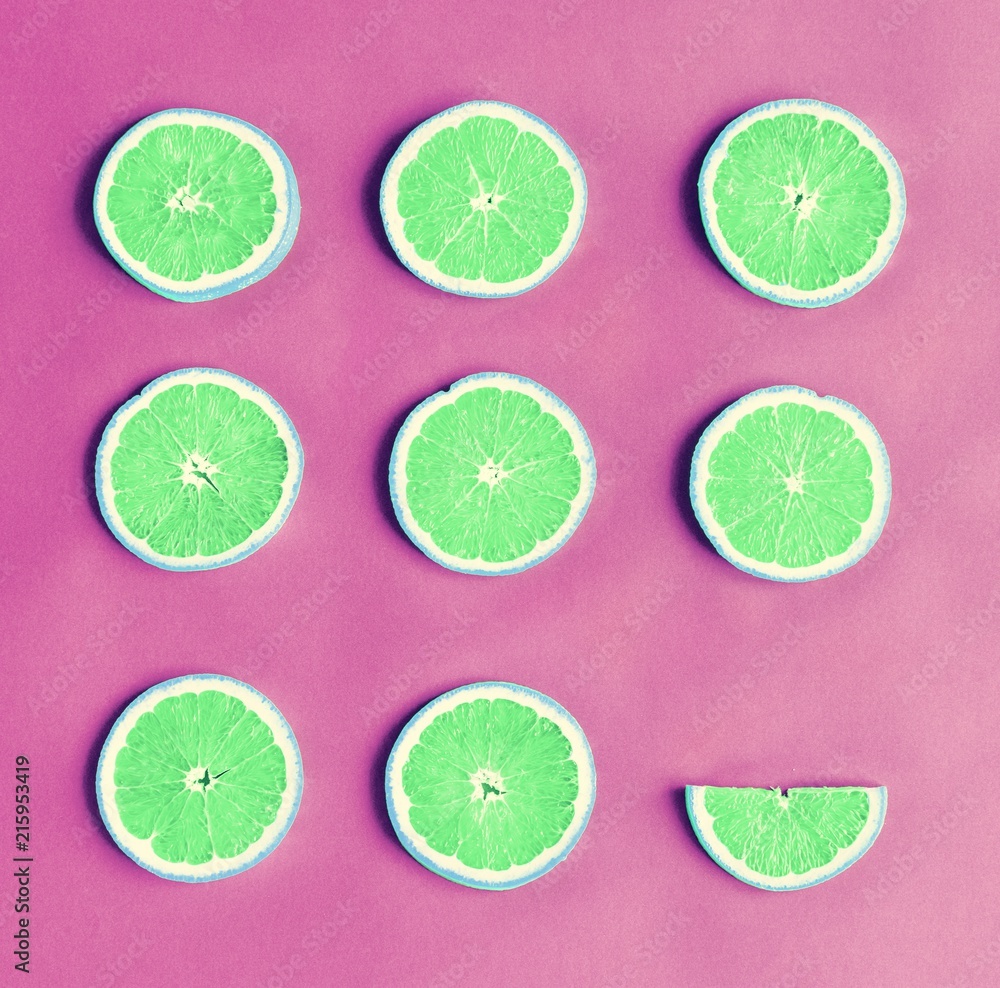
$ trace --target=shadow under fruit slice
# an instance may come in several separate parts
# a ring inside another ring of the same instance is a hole
[[[560,704],[533,690],[507,683],[486,682],[467,685],[438,697],[417,713],[402,731],[391,752],[386,766],[386,797],[390,818],[403,847],[428,869],[459,884],[486,889],[510,889],[539,878],[566,857],[581,836],[591,813],[596,791],[596,775],[589,744],[579,725]]]
[[[303,468],[302,448],[292,423],[275,400],[247,380],[218,369],[188,368],[159,377],[117,411],[105,431],[96,457],[96,489],[102,512],[114,535],[131,551],[149,563],[170,570],[201,570],[227,565],[246,557],[272,538],[284,522],[297,495]]]
[[[245,684],[225,676],[192,675],[161,682],[135,699],[115,723],[103,747],[97,771],[97,795],[101,815],[111,835],[126,854],[143,867],[161,877],[186,882],[201,882],[227,877],[250,868],[272,852],[288,830],[297,812],[302,790],[302,766],[297,743],[284,717],[267,698]]]

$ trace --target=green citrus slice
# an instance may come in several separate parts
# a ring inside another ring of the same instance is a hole
[[[872,548],[884,525],[892,492],[888,457],[880,437],[866,417],[850,403],[793,386],[778,386],[751,393],[724,410],[706,429],[693,455],[690,491],[692,503],[701,526],[721,554],[736,566],[756,576],[785,581],[813,580],[837,573],[859,561]]]
[[[97,771],[97,793],[101,815],[112,836],[125,853],[143,867],[161,877],[188,882],[211,881],[244,871],[272,852],[287,832],[297,811],[302,791],[302,770],[298,747],[286,720],[268,699],[247,685],[224,676],[190,675],[160,683],[136,698],[116,721],[103,747]]]
[[[417,276],[440,289],[464,295],[503,297],[522,293],[547,279],[569,255],[582,229],[586,203],[586,185],[581,165],[561,137],[545,123],[518,107],[492,101],[476,101],[455,106],[422,123],[405,139],[387,167],[381,189],[381,210],[388,238],[402,262]]]
[[[475,374],[428,398],[410,414],[396,438],[389,470],[390,491],[397,516],[405,532],[422,551],[441,565],[463,572],[497,576],[517,572],[541,562],[565,543],[584,516],[596,484],[596,469],[589,439],[573,412],[551,392],[525,377],[499,373]]]
[[[540,877],[565,858],[580,837],[589,818],[596,793],[596,775],[589,745],[579,725],[561,705],[534,690],[506,683],[477,683],[443,694],[419,711],[402,731],[387,761],[386,794],[391,821],[406,850],[431,871],[462,884],[487,890],[517,887]]]
[[[687,786],[686,799],[689,818],[701,844],[717,864],[742,881],[761,888],[778,891],[802,889],[828,880],[855,863],[873,844],[884,822],[887,796],[885,788],[794,788],[783,794],[780,789],[737,788]]]
[[[905,194],[901,172],[891,154],[861,121],[841,108],[814,100],[782,100],[755,107],[728,125],[707,154],[699,181],[701,210],[709,241],[725,267],[745,288],[782,304],[811,307],[829,305],[857,293],[885,266],[898,241],[905,213]]]
[[[230,294],[260,279],[276,267],[291,247],[299,221],[299,201],[296,181],[287,157],[271,138],[243,120],[203,110],[175,109],[153,114],[132,127],[112,149],[102,167],[95,187],[94,212],[99,233],[115,259],[129,274],[158,294],[180,301],[200,301]]]
[[[114,535],[140,558],[162,568],[176,570],[208,569],[233,563],[255,551],[279,531],[297,495],[303,468],[302,448],[290,420],[273,398],[243,378],[217,369],[193,368],[165,374],[120,408],[107,427],[97,452],[96,483],[101,510]]]

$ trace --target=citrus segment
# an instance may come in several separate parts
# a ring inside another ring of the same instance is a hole
[[[135,278],[159,294],[181,301],[197,301],[229,294],[267,275],[288,252],[297,230],[299,211],[297,185],[288,159],[273,140],[253,126],[235,118],[202,110],[178,109],[154,114],[139,122],[118,141],[102,167],[95,190],[94,211],[99,232],[116,260]]]
[[[832,575],[857,562],[874,545],[887,517],[891,488],[887,453],[874,427],[855,407],[845,402],[790,385],[756,391],[725,409],[706,430],[696,448],[691,471],[691,499],[700,524],[722,555],[735,565],[755,575],[778,580],[801,581]]]
[[[478,683],[445,694],[423,708],[401,732],[386,766],[386,790],[390,817],[404,847],[426,867],[457,882],[475,887],[498,889],[518,886],[541,876],[566,856],[585,828],[593,804],[596,781],[590,748],[577,722],[556,701],[523,687],[500,683]]]
[[[296,496],[302,473],[302,449],[290,420],[270,396],[243,379],[223,371],[195,367],[161,376],[117,412],[104,433],[97,455],[96,476],[98,496],[105,519],[120,542],[147,561],[168,569],[203,569],[229,564],[249,554],[274,535],[286,517]]]
[[[524,377],[489,373],[470,376],[426,400],[409,416],[397,436],[390,465],[390,490],[398,519],[409,537],[437,563],[464,572],[498,575],[520,571],[545,559],[569,538],[584,515],[596,482],[596,468],[588,438],[574,414],[548,390]]]
[[[783,100],[753,108],[726,127],[706,157],[698,185],[702,214],[711,246],[732,275],[751,291],[787,305],[821,306],[840,301],[864,287],[884,266],[897,243],[905,212],[905,195],[901,173],[891,154],[862,122],[839,107],[813,100]]]
[[[459,105],[424,122],[406,138],[387,167],[381,190],[381,207],[388,238],[404,264],[427,282],[454,293],[498,297],[521,293],[543,281],[566,259],[579,234],[585,212],[586,184],[578,160],[558,134],[531,114],[509,104],[481,101]]]
[[[798,890],[827,880],[854,863],[870,848],[883,824],[886,804],[886,788],[797,788],[788,790],[699,786],[687,786],[686,798],[689,817],[701,844],[719,865],[744,882],[771,890]]]
[[[180,677],[157,685],[134,700],[114,725],[105,743],[98,766],[97,787],[101,816],[118,845],[136,862],[159,876],[189,882],[215,880],[247,869],[272,851],[287,831],[297,810],[302,788],[301,762],[296,741],[283,717],[267,699],[247,685],[227,677],[200,675]]]

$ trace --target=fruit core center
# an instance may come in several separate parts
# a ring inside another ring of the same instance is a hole
[[[798,473],[791,476],[785,477],[784,480],[786,487],[788,493],[803,493],[803,479],[801,473]]]
[[[488,769],[481,769],[471,775],[470,780],[472,784],[472,800],[477,802],[486,803],[501,799],[507,791],[503,788],[503,780],[498,774]]]
[[[211,775],[208,769],[201,766],[196,766],[190,770],[185,779],[185,784],[187,789],[193,791],[206,791],[213,788],[217,779],[224,775],[228,769],[214,776]]]
[[[182,469],[181,481],[185,484],[195,484],[198,489],[207,484],[217,491],[218,489],[210,477],[219,469],[211,464],[207,459],[197,452],[191,452],[181,465]]]
[[[211,208],[210,204],[201,202],[200,197],[200,192],[196,192],[192,195],[189,186],[185,185],[178,189],[173,196],[169,198],[167,203],[168,207],[174,210],[180,210],[187,213],[194,212],[199,208]]]
[[[486,483],[491,487],[495,486],[507,477],[508,473],[504,470],[501,465],[495,463],[491,458],[487,458],[486,463],[480,467],[478,478],[480,482]]]
[[[808,219],[816,205],[816,193],[807,191],[803,184],[796,186],[784,186],[785,198],[784,202],[796,213],[798,219]]]
[[[505,198],[496,192],[492,193],[484,193],[470,198],[469,203],[472,209],[486,212],[497,209],[499,203]]]

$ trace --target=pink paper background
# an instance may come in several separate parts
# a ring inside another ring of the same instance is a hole
[[[587,0],[446,4],[397,0],[289,5],[252,0],[92,3],[10,0],[0,34],[0,128],[5,146],[2,212],[4,519],[0,566],[4,640],[3,792],[13,795],[13,755],[32,759],[34,986],[614,985],[987,985],[999,983],[997,662],[1000,627],[998,413],[997,6],[989,0],[624,5]],[[423,870],[393,838],[381,795],[384,760],[398,729],[421,704],[446,689],[487,677],[525,683],[565,703],[589,734],[599,774],[597,805],[583,844],[545,880],[501,895],[460,888]],[[132,697],[158,681],[197,670],[244,677],[278,704],[299,737],[307,777],[300,814],[279,850],[250,873],[199,887],[161,881],[132,864],[102,831],[92,791],[97,754],[111,722]],[[712,258],[697,217],[694,183],[702,156],[722,125],[754,104],[787,96],[817,96],[858,113],[897,156],[907,181],[908,217],[895,257],[862,294],[822,312],[781,308],[743,291]],[[233,567],[201,574],[164,573],[129,555],[106,530],[90,492],[95,445],[113,409],[158,374],[192,364],[224,367],[260,384],[286,407],[306,447],[305,483],[285,529],[262,551]],[[384,484],[390,443],[404,415],[417,401],[471,371],[522,372],[551,388],[574,409],[591,435],[602,479],[586,520],[559,554],[522,575],[489,580],[449,573],[417,553],[394,524]],[[507,99],[550,121],[582,157],[590,186],[588,216],[574,255],[543,287],[510,301],[459,299],[425,286],[393,260],[377,215],[377,187],[389,155],[410,127],[447,106],[475,97]],[[685,494],[690,452],[703,424],[738,395],[774,383],[797,383],[856,403],[880,430],[892,459],[894,498],[886,532],[866,562],[828,581],[788,587],[754,579],[723,562],[698,534]],[[296,245],[274,275],[234,297],[189,306],[166,301],[122,275],[101,246],[89,217],[93,180],[110,143],[144,114],[177,105],[219,109],[262,126],[283,145],[299,177],[303,215]],[[689,832],[680,793],[685,782],[746,785],[887,784],[891,797],[884,831],[868,856],[834,882],[782,896],[744,887],[709,861]],[[5,893],[1,983],[12,983],[10,892]],[[1,853],[14,856],[10,820]]]

